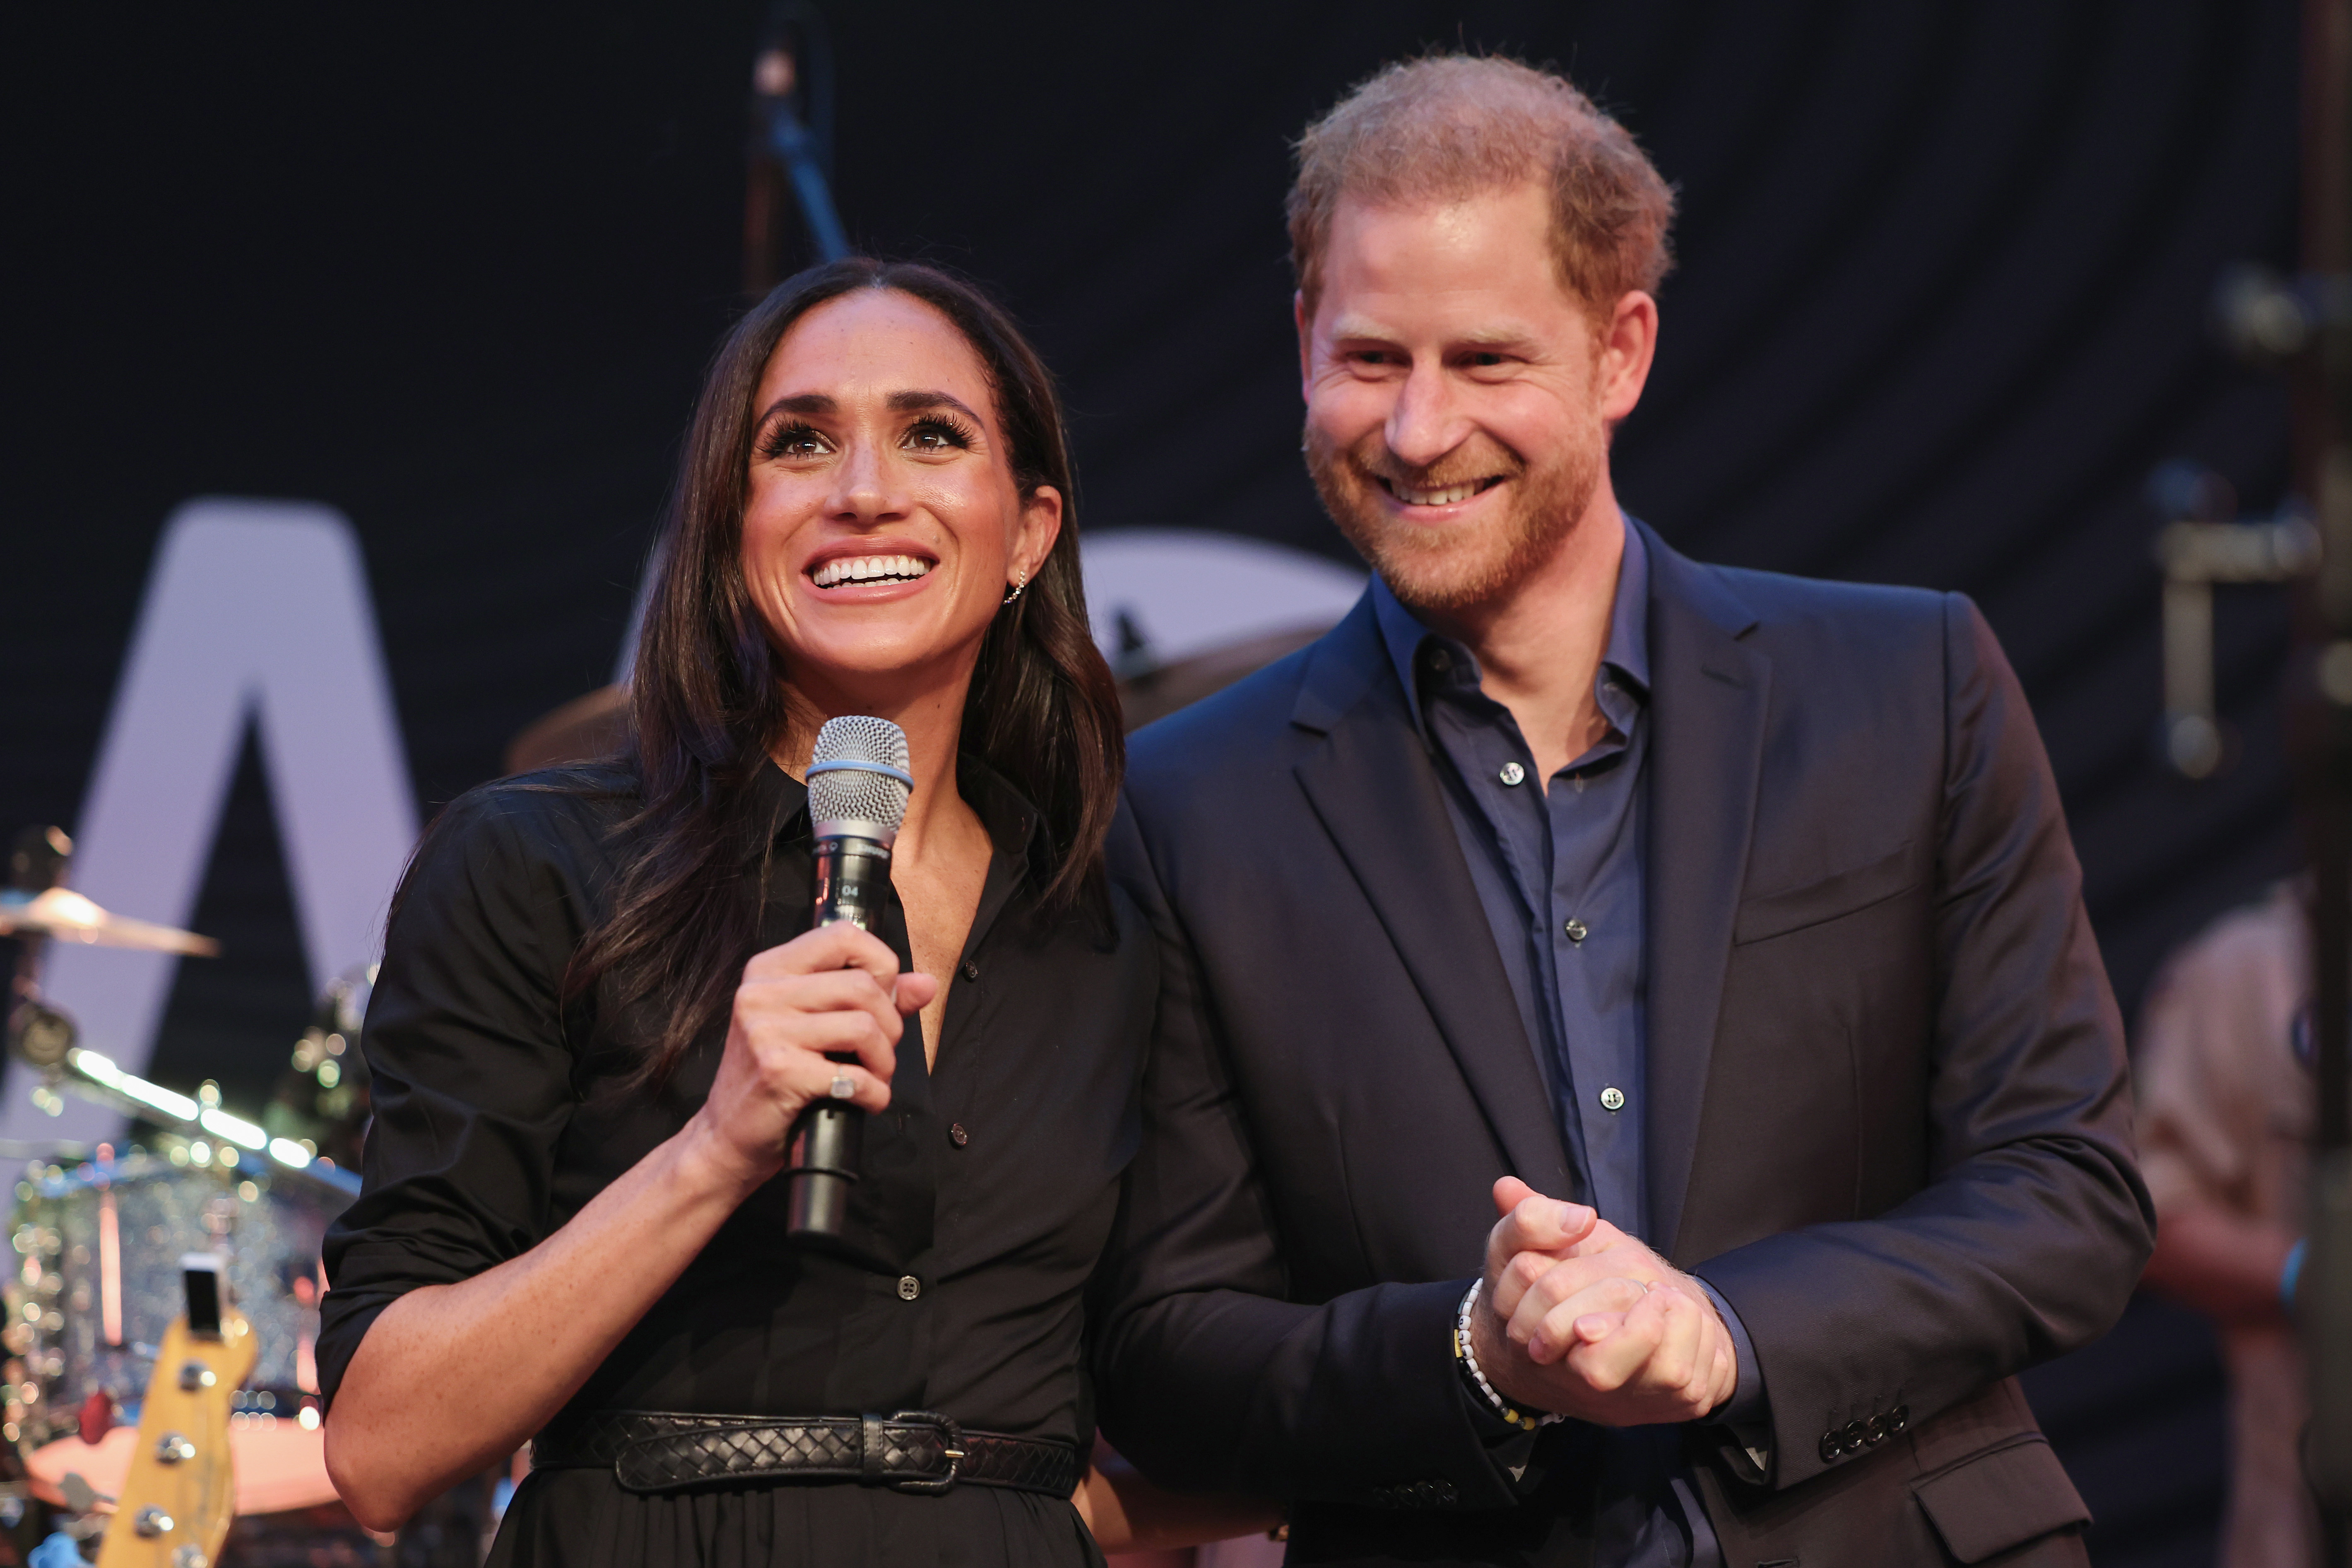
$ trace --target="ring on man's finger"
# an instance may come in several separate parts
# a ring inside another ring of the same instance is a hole
[[[836,1100],[848,1100],[855,1096],[855,1085],[845,1073],[836,1072],[829,1086],[828,1092],[830,1098]]]

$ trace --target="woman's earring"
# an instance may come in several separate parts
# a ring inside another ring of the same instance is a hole
[[[1019,574],[1016,584],[1006,594],[1001,602],[1001,605],[1010,605],[1019,600],[1025,588],[1027,574],[1024,568]]]

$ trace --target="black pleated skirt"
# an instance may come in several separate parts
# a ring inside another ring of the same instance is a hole
[[[488,1559],[488,1568],[848,1568],[859,1564],[943,1568],[1104,1568],[1104,1559],[1074,1507],[1068,1501],[1007,1489],[961,1485],[940,1496],[911,1494],[851,1483],[783,1483],[660,1495],[638,1495],[621,1488],[609,1469],[554,1468],[533,1472],[514,1493]]]

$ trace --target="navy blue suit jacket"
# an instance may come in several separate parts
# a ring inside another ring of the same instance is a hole
[[[2085,916],[2055,788],[2022,693],[1978,611],[1960,595],[1822,583],[1692,563],[1652,535],[1647,1158],[1655,1247],[1725,1296],[1753,1337],[1773,1424],[1768,1470],[1712,1427],[1685,1434],[1728,1564],[1981,1561],[2063,1534],[2085,1516],[2011,1378],[2019,1369],[2096,1337],[2118,1316],[2150,1247],[2151,1209],[2133,1165],[2122,1028]],[[1112,868],[1156,924],[1165,986],[1097,1362],[1105,1428],[1148,1473],[1176,1485],[1271,1492],[1293,1503],[1293,1561],[1577,1562],[1591,1491],[1572,1426],[1550,1430],[1517,1477],[1481,1440],[1448,1355],[1451,1314],[1481,1261],[1497,1175],[1572,1192],[1561,1136],[1426,753],[1366,602],[1318,643],[1135,736]]]

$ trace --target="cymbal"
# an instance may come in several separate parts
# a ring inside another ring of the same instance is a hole
[[[0,890],[0,935],[35,935],[93,945],[200,956],[217,956],[220,947],[216,941],[184,931],[111,914],[89,899],[62,887],[53,887],[36,894],[15,889]]]
[[[611,685],[572,700],[540,718],[511,740],[506,757],[507,772],[515,773],[593,761],[625,750],[629,737],[629,689],[625,685]]]

